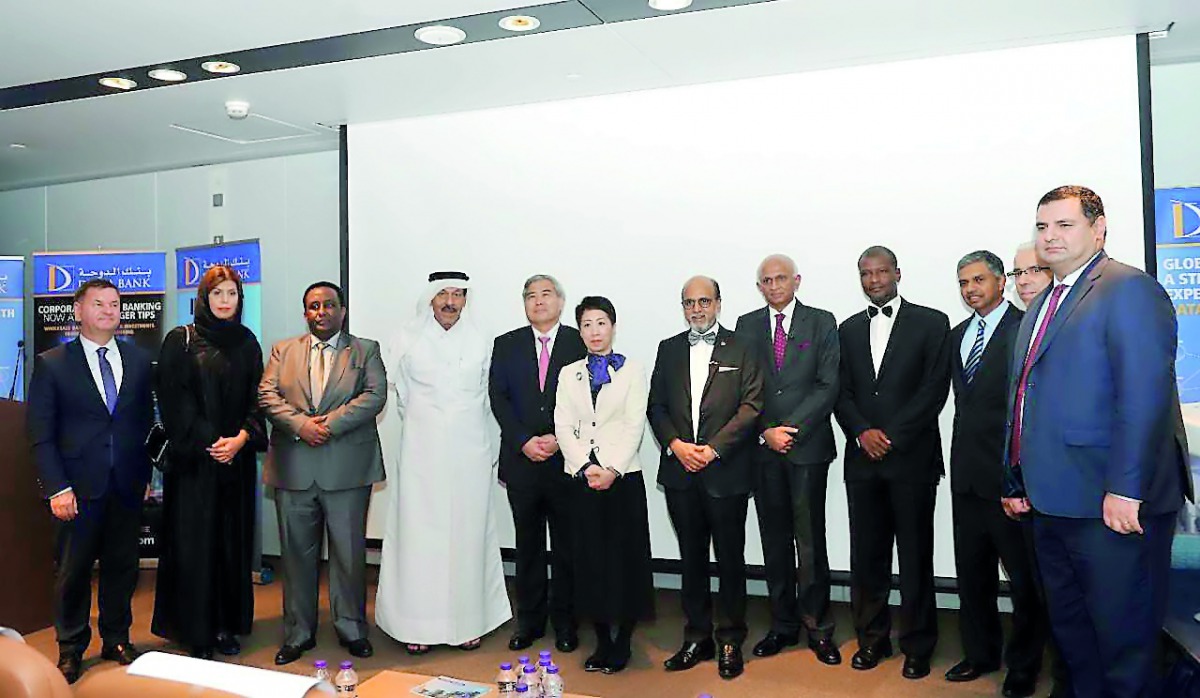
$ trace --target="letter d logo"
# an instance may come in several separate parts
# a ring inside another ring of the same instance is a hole
[[[191,258],[184,258],[184,286],[197,286],[200,278],[200,270],[199,266],[195,260]]]
[[[48,280],[47,278],[48,291],[52,293],[61,292],[70,288],[73,280],[72,275],[68,269],[57,265],[50,264],[47,267]]]

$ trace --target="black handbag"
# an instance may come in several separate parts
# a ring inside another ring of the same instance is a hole
[[[155,421],[148,434],[145,443],[147,454],[153,466],[161,472],[165,474],[169,473],[172,469],[168,454],[170,445],[170,441],[165,428],[162,423],[156,390],[152,392],[154,401]],[[190,350],[190,326],[185,325],[185,355]]]

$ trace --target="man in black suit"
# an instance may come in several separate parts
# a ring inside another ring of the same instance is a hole
[[[516,582],[517,628],[509,642],[510,650],[523,650],[544,635],[547,616],[554,627],[557,650],[569,653],[578,647],[577,623],[572,610],[571,539],[568,507],[570,479],[565,475],[563,462],[554,433],[553,418],[558,377],[561,368],[586,356],[586,349],[577,329],[559,324],[565,298],[560,282],[548,275],[535,275],[526,281],[522,295],[529,324],[495,338],[489,380],[491,408],[502,430],[498,475],[506,486],[516,532]],[[545,540],[549,523],[551,551],[548,555]],[[547,563],[553,573],[548,584]]]
[[[1047,632],[1045,613],[1039,598],[1035,571],[1027,549],[1022,524],[1007,517],[1001,505],[1005,429],[1008,415],[1007,390],[1013,344],[1023,313],[1004,300],[1005,275],[1002,261],[990,251],[976,251],[965,256],[958,262],[958,282],[961,296],[974,313],[952,330],[950,344],[955,412],[950,458],[956,564],[960,603],[960,633],[965,658],[946,673],[947,681],[966,682],[999,669],[1002,657],[1009,668],[1002,694],[1022,697],[1034,694]],[[1012,633],[1005,648],[998,606],[998,564],[1002,562],[1009,579],[1013,606]]]
[[[938,483],[944,473],[938,417],[949,393],[949,326],[946,314],[902,300],[897,292],[901,274],[893,251],[877,245],[864,250],[857,263],[862,287],[872,304],[865,311],[851,316],[840,326],[841,362],[840,396],[835,414],[847,437],[845,468],[851,535],[851,601],[859,647],[851,663],[856,670],[874,669],[882,658],[891,656],[889,598],[891,583],[893,541],[898,549],[900,576],[900,649],[906,656],[902,676],[913,680],[927,676],[937,639],[937,625],[933,569],[933,517]]]
[[[660,342],[651,381],[648,403],[648,420],[662,448],[657,481],[665,490],[668,511],[678,539],[682,566],[682,605],[687,620],[682,648],[663,664],[669,672],[688,669],[717,655],[719,676],[729,680],[743,673],[742,645],[746,636],[745,523],[753,469],[747,444],[762,406],[763,381],[756,358],[730,331],[717,324],[722,300],[718,283],[709,277],[697,276],[685,283],[681,299],[684,316],[690,329]],[[721,622],[715,630],[720,653],[715,646],[708,570],[710,543],[715,549],[720,580],[719,599]]]
[[[60,524],[58,541],[55,626],[59,650],[58,667],[70,684],[80,676],[82,657],[91,639],[90,621],[92,565],[100,561],[99,629],[103,642],[102,657],[127,665],[139,655],[128,639],[132,620],[131,601],[138,575],[140,519],[145,488],[150,476],[150,464],[144,444],[153,421],[152,368],[149,356],[131,342],[117,342],[115,336],[120,323],[121,305],[118,289],[108,280],[96,279],[81,285],[74,297],[74,313],[81,330],[78,338],[37,355],[29,393],[27,423],[43,492]]]
[[[739,317],[735,334],[760,363],[764,381],[764,407],[756,428],[757,445],[752,447],[758,471],[755,493],[772,621],[769,633],[753,648],[754,655],[764,657],[779,653],[784,647],[798,644],[800,629],[806,630],[809,646],[823,664],[839,665],[842,656],[833,640],[834,623],[830,610],[830,577],[825,530],[825,508],[828,468],[836,454],[830,417],[838,394],[839,349],[835,319],[829,312],[803,305],[794,297],[801,278],[792,259],[778,254],[767,257],[759,266],[757,285],[768,306]]]

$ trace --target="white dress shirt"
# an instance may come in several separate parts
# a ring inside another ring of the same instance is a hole
[[[1100,250],[1084,264],[1061,280],[1056,278],[1050,288],[1051,294],[1055,286],[1060,285],[1066,286],[1059,298],[1059,307],[1064,302],[1072,287],[1076,284],[1083,273],[1095,260],[1103,250]],[[1041,326],[1049,306],[1049,296],[1042,305],[1037,316],[1037,321],[1031,334],[1030,341],[1026,351],[1026,358],[1028,358],[1028,352],[1037,336],[1037,331]]]
[[[108,349],[106,357],[112,369],[116,386],[119,393],[123,378],[123,364],[118,343],[115,338],[111,338],[106,344],[100,345],[80,334],[79,339],[84,351],[86,361],[101,399],[105,400],[103,380],[100,370],[99,356],[97,350],[102,346]],[[73,491],[71,487],[67,487],[49,497],[52,499],[68,492]]]
[[[768,306],[769,314],[768,336],[771,342],[771,347],[773,345],[777,320],[777,316],[781,314],[785,315],[783,326],[785,333],[790,333],[790,328],[795,316],[798,300],[794,298],[792,302],[781,310],[777,310],[772,307]]]
[[[700,408],[704,389],[709,373],[709,367],[714,347],[703,340],[690,347],[691,414],[693,425],[693,444],[699,441],[699,430]],[[709,332],[720,332],[720,327],[719,323],[710,328]]]
[[[535,353],[535,359],[540,359],[541,351],[541,343],[540,338],[547,336],[551,339],[546,345],[546,351],[552,355],[558,332],[561,327],[561,323],[556,323],[549,332],[542,334],[535,328],[531,326],[530,328],[533,335],[533,341]]]
[[[978,334],[979,323],[982,322],[984,326],[984,333],[982,350],[986,351],[987,346],[995,332],[1010,304],[1007,300],[1002,300],[1000,304],[986,316],[980,317],[977,312],[972,316],[971,321],[967,326],[960,345],[960,354],[964,369]]]
[[[327,340],[320,339],[314,335],[310,335],[310,355],[309,359],[310,385],[314,408],[320,403],[332,369],[341,332],[339,331]],[[322,341],[326,343],[323,349],[325,374],[319,386],[317,373],[320,363],[317,354],[317,348]]]
[[[901,303],[901,297],[898,295],[883,306],[879,306],[880,312],[870,319],[870,348],[876,377],[878,377],[882,362]],[[881,310],[889,306],[892,310],[891,317],[885,315]]]

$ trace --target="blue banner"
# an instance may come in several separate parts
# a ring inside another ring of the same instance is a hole
[[[243,284],[242,323],[261,338],[261,260],[259,240],[252,239],[209,245],[176,249],[177,295],[177,323],[183,325],[192,322],[194,315],[194,303],[198,286],[205,272],[213,266],[224,265],[233,268],[241,277]]]
[[[25,261],[23,257],[0,257],[0,397],[24,400],[24,388],[23,372],[25,351],[24,346],[24,279]]]
[[[1178,341],[1176,368],[1181,403],[1200,403],[1200,188],[1159,189],[1155,192],[1157,277],[1174,304],[1178,321]]]

